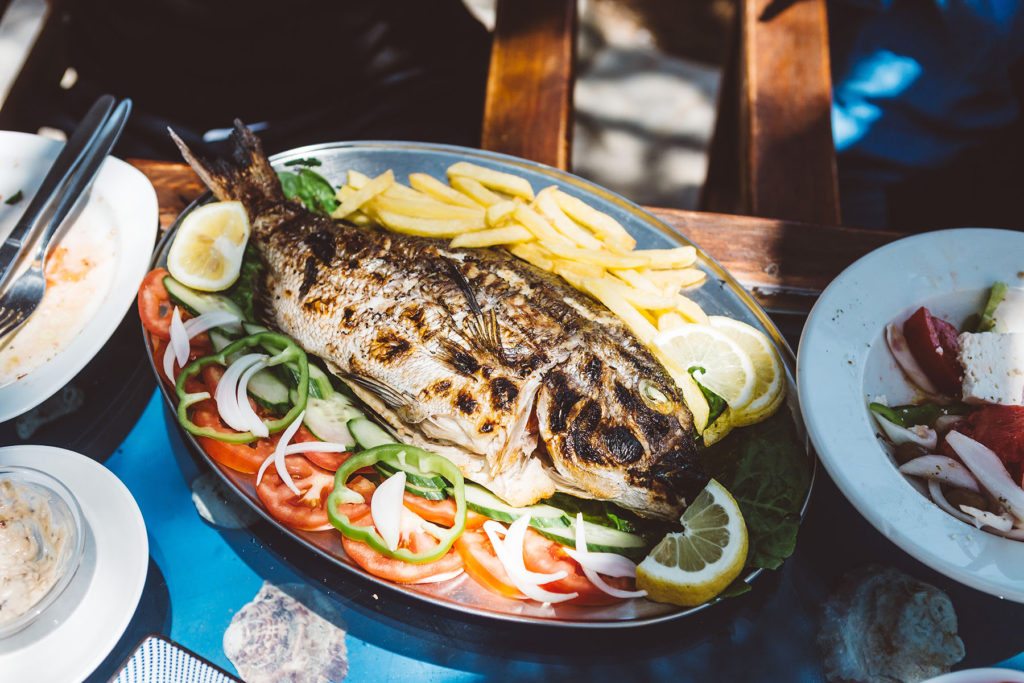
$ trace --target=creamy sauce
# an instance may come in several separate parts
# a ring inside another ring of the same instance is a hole
[[[117,236],[115,230],[95,218],[89,218],[87,210],[49,256],[46,269],[47,288],[40,306],[25,325],[12,336],[0,343],[0,387],[19,380],[54,358],[77,336],[96,312],[111,287],[117,261]]]
[[[72,533],[66,520],[53,514],[48,498],[38,487],[0,478],[0,626],[9,623],[27,612],[46,595],[60,577],[61,560]]]

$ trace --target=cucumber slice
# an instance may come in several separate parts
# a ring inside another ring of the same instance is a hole
[[[245,331],[246,335],[251,335],[270,331],[268,327],[255,323],[247,322],[243,322],[243,328]]]
[[[419,489],[431,490],[444,492],[449,484],[443,477],[435,474],[427,474],[412,470],[412,468],[405,469],[408,483]],[[398,472],[398,468],[395,468],[385,463],[377,463],[375,466],[383,476],[389,477]]]
[[[247,387],[249,395],[259,404],[271,410],[278,412],[287,412],[291,404],[288,387],[282,382],[267,368],[258,372],[251,377]]]
[[[308,399],[303,421],[305,425],[318,439],[329,442],[340,443],[350,447],[356,443],[348,427],[349,421],[357,417],[361,417],[362,413],[349,402],[347,398],[340,394],[335,394],[329,398],[318,398],[311,395]]]
[[[433,489],[421,489],[413,486],[407,481],[405,488],[405,490],[412,494],[428,500],[444,500],[447,496],[446,492]]]
[[[492,519],[506,523],[510,523],[526,514],[531,517],[530,525],[538,529],[567,527],[573,522],[563,511],[550,505],[540,504],[519,508],[510,506],[489,491],[477,485],[467,482],[465,488],[467,507]]]
[[[642,537],[616,529],[584,521],[588,550],[595,552],[609,552],[636,558],[641,558],[647,555],[648,544]],[[563,545],[575,548],[576,536],[576,524],[574,519],[570,526],[538,528],[537,531],[546,537]]]
[[[363,449],[367,449],[382,445],[399,443],[395,438],[375,423],[364,417],[359,417],[353,419],[348,422],[348,428],[355,440]]]
[[[211,329],[208,333],[212,346],[217,353],[230,344],[233,340],[227,335],[222,332],[218,329]]]
[[[336,393],[330,380],[327,374],[317,366],[311,362],[308,364],[309,384],[309,396],[321,399],[330,399]],[[282,373],[287,375],[287,378],[297,385],[299,381],[299,374],[297,366],[290,363],[280,366]],[[343,395],[342,398],[348,400]]]
[[[227,297],[216,294],[196,291],[182,284],[170,276],[165,276],[163,283],[172,302],[184,308],[191,314],[195,316],[214,311],[228,311],[238,316],[240,320],[244,319],[243,313],[239,307]]]

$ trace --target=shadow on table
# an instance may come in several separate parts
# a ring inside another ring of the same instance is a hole
[[[283,565],[339,603],[344,621],[341,626],[357,639],[407,658],[499,679],[562,680],[566,674],[591,680],[634,679],[791,681],[823,679],[815,641],[821,604],[847,571],[868,564],[891,565],[947,591],[955,604],[968,654],[963,666],[989,665],[1018,653],[1022,646],[1007,625],[1024,619],[1024,608],[959,585],[932,571],[902,552],[861,519],[824,473],[820,474],[795,556],[776,572],[766,572],[750,593],[676,622],[646,627],[591,630],[497,622],[427,605],[344,572],[262,520],[246,530],[217,529],[234,551],[257,574],[272,581]],[[186,472],[206,471],[206,465],[185,444],[173,419],[166,418],[169,436],[180,467]],[[266,552],[251,551],[255,540]]]

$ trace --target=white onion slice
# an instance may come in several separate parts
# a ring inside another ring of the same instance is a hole
[[[218,383],[214,396],[219,415],[226,425],[239,432],[249,431],[250,426],[242,413],[238,403],[237,387],[241,376],[253,365],[268,358],[265,354],[254,353],[241,356],[229,365]]]
[[[248,425],[247,430],[256,436],[261,438],[269,436],[269,430],[266,425],[251,406],[248,396],[248,384],[252,377],[267,366],[266,360],[259,360],[244,371],[239,379],[236,394],[236,400],[240,418]]]
[[[507,536],[508,530],[500,523],[493,520],[489,520],[484,523],[483,529],[498,554],[498,547],[504,545],[499,536],[503,537]],[[562,579],[568,575],[564,572],[544,573],[538,573],[525,569],[525,563],[523,567],[522,577],[528,582],[539,585]]]
[[[965,418],[961,415],[942,415],[935,419],[934,428],[938,433],[943,435],[952,429]]]
[[[876,420],[889,440],[896,445],[904,443],[914,443],[928,450],[934,450],[938,442],[937,432],[929,427],[922,425],[915,426],[911,428],[904,428],[890,421],[875,411],[871,411]]]
[[[291,455],[302,454],[312,452],[335,453],[343,453],[351,450],[351,447],[341,443],[327,442],[301,442],[303,443],[290,444],[285,450],[285,455]]]
[[[960,509],[972,518],[972,520],[976,527],[981,528],[984,526],[1000,531],[1007,532],[1013,528],[1013,521],[1011,517],[1007,515],[999,515],[967,505],[959,505]]]
[[[925,373],[913,356],[900,326],[895,323],[889,323],[886,328],[886,342],[897,363],[910,381],[928,394],[941,394]]]
[[[397,550],[402,534],[402,525],[403,499],[406,481],[406,475],[405,471],[399,471],[381,483],[372,494],[370,507],[374,525],[390,551]]]
[[[544,576],[543,584],[567,577],[565,570],[545,575],[526,571],[524,560],[524,548],[525,536],[530,520],[529,516],[523,515],[509,526],[504,540],[499,539],[493,526],[488,530],[485,522],[485,529],[498,557],[515,587],[526,596],[543,603],[559,603],[578,597],[578,593],[560,593],[544,590],[539,583],[530,579],[531,576]]]
[[[974,520],[969,516],[952,506],[945,497],[941,489],[941,486],[937,480],[928,480],[928,487],[929,493],[933,501],[942,509],[949,514],[958,519],[969,524],[973,524]]]
[[[566,549],[567,553],[580,564],[587,579],[600,590],[613,597],[620,598],[638,598],[647,596],[647,590],[628,591],[616,588],[606,583],[599,573],[598,566],[618,573],[603,572],[610,576],[629,576],[635,578],[636,572],[636,565],[626,558],[613,553],[591,552],[586,544],[584,519],[582,513],[578,513],[576,521],[576,550]]]
[[[257,474],[256,482],[258,487],[269,464],[273,462],[278,475],[288,488],[297,496],[303,495],[295,484],[287,470],[285,459],[286,451],[295,433],[301,425],[306,411],[302,411],[285,430],[282,434],[276,446],[273,454],[265,460]]]
[[[187,361],[190,351],[189,336],[181,317],[180,309],[175,305],[172,315],[169,329],[170,335],[170,345],[173,349],[173,353],[177,361],[179,367],[183,367]]]
[[[1014,481],[997,455],[984,445],[956,431],[951,431],[945,439],[980,483],[1006,510],[1019,520],[1024,521],[1024,490]]]
[[[449,572],[444,572],[412,582],[415,584],[425,584],[438,583],[453,579],[463,574],[465,569],[460,568]]]
[[[184,367],[190,352],[189,340],[200,334],[216,327],[225,327],[236,326],[241,321],[236,315],[227,311],[217,311],[206,313],[188,320],[183,323],[185,345],[184,346],[185,351],[183,357],[175,348],[176,343],[181,347],[181,342],[175,342],[175,338],[182,339],[182,331],[175,332],[174,315],[177,315],[180,324],[180,313],[176,306],[171,323],[171,341],[165,351],[163,362],[163,368],[168,379],[173,381],[173,363],[176,359],[179,367]]]
[[[899,467],[900,472],[904,474],[939,481],[952,486],[969,490],[980,493],[981,491],[977,481],[968,469],[961,463],[946,456],[940,455],[926,455],[911,460]]]

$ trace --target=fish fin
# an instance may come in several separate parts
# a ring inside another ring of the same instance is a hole
[[[219,201],[237,200],[242,202],[253,217],[262,206],[286,200],[277,176],[263,151],[261,141],[236,118],[230,138],[231,159],[210,160],[199,158],[173,130],[168,129],[171,137],[188,163],[210,189]]]
[[[350,372],[345,374],[345,379],[354,384],[377,396],[387,407],[399,415],[405,422],[412,423],[422,422],[426,417],[421,407],[416,404],[414,398],[407,393],[396,389],[383,380]]]
[[[480,348],[488,352],[499,360],[503,365],[510,366],[514,361],[503,346],[497,316],[494,310],[483,311],[469,281],[454,262],[450,259],[442,257],[442,261],[446,264],[449,274],[467,300],[473,316],[466,320],[461,330],[452,318],[454,328],[471,348]]]

